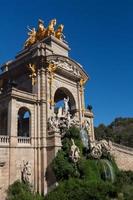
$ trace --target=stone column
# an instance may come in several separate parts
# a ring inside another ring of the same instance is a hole
[[[47,115],[48,109],[47,101],[48,103],[47,92],[48,94],[47,87],[47,72],[46,70],[42,68],[41,70],[40,79],[40,86],[41,92],[40,99],[41,103],[40,108],[40,131],[41,143],[40,141],[41,148],[40,152],[41,156],[41,189],[44,194],[48,193],[47,192],[47,183],[45,173],[46,175],[47,163],[47,158],[46,143],[47,127]]]
[[[17,138],[17,120],[16,103],[16,99],[12,98],[11,98],[9,102],[8,109],[8,134],[10,138],[10,142],[9,146],[10,144],[9,151],[9,184],[11,184],[15,181],[16,173],[16,154]]]
[[[48,157],[47,155],[48,160],[47,162],[48,166],[47,171],[47,177],[48,191],[48,193],[54,184],[55,184],[56,180],[56,179],[51,166],[51,163],[56,156],[58,151],[61,149],[62,145],[61,140],[61,136],[59,132],[52,130],[54,131],[49,131],[49,134],[47,138],[47,153]]]
[[[82,90],[82,97],[81,95],[82,101],[82,117],[84,117],[85,107],[84,92],[85,89],[83,85]]]
[[[82,115],[81,108],[81,104],[80,91],[80,86],[78,81],[77,85],[77,89],[78,103],[78,107],[79,117],[80,123],[82,120]]]

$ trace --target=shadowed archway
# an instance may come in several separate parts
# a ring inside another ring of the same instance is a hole
[[[31,118],[31,114],[28,108],[24,107],[21,107],[18,112],[18,136],[21,137],[19,136],[24,137],[30,137],[30,130]]]
[[[62,87],[61,87],[57,89],[54,96],[55,108],[55,110],[59,107],[63,105],[64,99],[64,98],[68,98],[69,96],[69,103],[68,101],[69,108],[69,112],[73,115],[76,111],[76,103],[74,97],[70,91],[66,88]]]

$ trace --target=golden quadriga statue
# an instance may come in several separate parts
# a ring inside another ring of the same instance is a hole
[[[40,41],[45,38],[51,35],[55,36],[57,39],[62,40],[63,40],[64,35],[63,32],[64,25],[62,25],[62,24],[58,26],[57,30],[55,32],[54,28],[56,25],[56,19],[52,19],[49,24],[47,28],[44,27],[44,23],[43,20],[39,19],[38,22],[38,28],[36,32],[35,28],[30,29],[28,26],[28,30],[31,32],[28,32],[28,36],[29,36],[27,40],[25,41],[24,48],[27,48],[31,46],[38,41]]]

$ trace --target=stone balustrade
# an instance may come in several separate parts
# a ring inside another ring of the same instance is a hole
[[[18,137],[18,143],[23,144],[31,144],[31,138],[29,137]]]
[[[115,148],[116,148],[120,151],[127,151],[129,154],[133,154],[133,148],[119,144],[115,143],[112,143],[114,149]]]
[[[0,138],[0,144],[8,144],[9,142],[9,136],[7,136],[1,135]]]

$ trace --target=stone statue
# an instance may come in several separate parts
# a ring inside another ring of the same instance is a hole
[[[91,141],[90,139],[90,146],[91,150],[90,154],[93,158],[100,159],[102,155],[103,155],[107,154],[111,152],[111,147],[112,149],[111,145],[111,141],[102,140],[98,141]]]
[[[64,25],[61,24],[61,26],[60,24],[55,32],[55,37],[59,39],[59,40],[63,40],[65,37],[63,33]]]
[[[26,182],[31,183],[31,165],[29,161],[25,161],[27,162],[23,161],[23,166],[21,171],[22,175],[22,181]]]
[[[40,19],[38,21],[38,29],[36,35],[36,39],[40,41],[41,40],[45,37],[45,32],[46,30],[44,26],[44,21]]]
[[[52,19],[54,20],[51,20],[48,26],[48,27],[45,32],[45,37],[52,35],[54,35],[55,34],[54,27],[56,24],[56,19]]]
[[[98,145],[94,146],[91,150],[91,153],[89,154],[93,157],[91,158],[100,159],[102,155],[102,150],[100,146]]]
[[[75,143],[73,139],[71,139],[72,143],[72,144],[69,157],[71,158],[74,163],[78,162],[78,161],[80,158],[80,152],[79,148],[75,145]]]
[[[62,117],[63,113],[62,111],[62,107],[59,107],[57,117],[58,115],[58,118]]]
[[[106,152],[104,153],[109,152],[110,152],[112,147],[112,145],[111,141],[108,141],[104,139],[102,140],[99,141],[99,142],[101,146],[103,153]]]
[[[69,97],[65,98],[64,99],[64,109],[66,116],[68,112],[69,111],[69,107],[68,103],[69,101]]]
[[[30,32],[28,32],[28,34],[29,38],[25,41],[24,48],[26,48],[30,46],[36,42],[36,32],[35,28],[29,29],[31,28],[27,27]]]
[[[48,121],[48,129],[53,131],[58,132],[59,130],[59,122],[57,117],[51,116]]]

